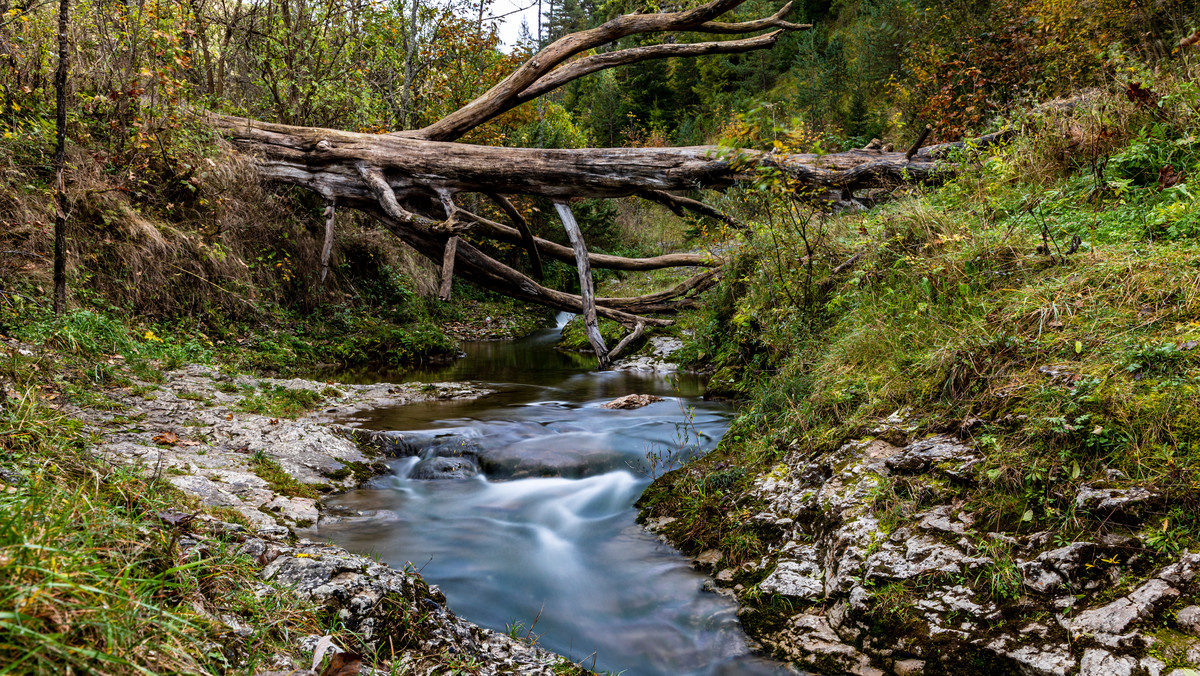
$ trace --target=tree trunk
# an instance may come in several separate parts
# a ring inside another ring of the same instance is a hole
[[[593,279],[588,259],[587,250],[582,234],[568,205],[560,201],[555,201],[554,204],[570,240],[576,258],[586,334],[598,359],[600,370],[606,369],[609,364],[608,350],[598,326]]]
[[[55,79],[56,111],[56,149],[54,158],[55,180],[54,200],[55,218],[54,236],[53,307],[55,315],[60,315],[66,310],[66,239],[67,197],[65,187],[66,107],[66,90],[69,61],[69,49],[67,29],[69,22],[69,0],[60,0],[57,33],[59,59]]]

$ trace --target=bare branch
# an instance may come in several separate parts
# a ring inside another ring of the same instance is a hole
[[[696,31],[713,34],[737,34],[753,32],[770,28],[776,28],[791,31],[808,29],[812,28],[812,24],[798,24],[787,22],[782,19],[790,12],[793,2],[788,2],[772,16],[755,20],[737,23],[705,22]]]
[[[598,268],[637,271],[644,271],[674,267],[696,266],[701,267],[714,267],[721,264],[720,259],[700,254],[670,254],[647,258],[629,258],[588,252],[590,266]],[[471,232],[511,244],[522,244],[524,239],[520,232],[515,229],[466,211],[461,209],[459,213],[463,220],[472,222]],[[540,255],[567,263],[575,263],[573,250],[569,247],[534,236],[533,241]]]
[[[740,5],[745,0],[713,0],[690,10],[657,14],[631,14],[617,17],[595,28],[566,35],[535,54],[509,76],[482,95],[453,113],[422,129],[398,134],[409,137],[430,140],[452,140],[512,107],[514,99],[548,73],[572,57],[586,51],[635,34],[680,31],[724,32],[724,27],[737,24],[720,24],[715,31],[706,30],[706,24]]]
[[[673,57],[690,57],[715,54],[737,53],[772,48],[783,31],[778,30],[771,33],[747,39],[683,44],[664,44],[644,46],[588,56],[562,65],[549,73],[512,99],[511,104],[498,113],[540,96],[569,82],[594,72],[610,68],[649,60]]]
[[[594,283],[588,259],[588,252],[580,229],[568,205],[562,201],[555,201],[554,205],[559,215],[571,243],[576,262],[582,301],[585,332],[596,356],[601,370],[607,369],[609,363],[608,350],[603,337],[598,327]]]
[[[485,194],[501,208],[513,223],[520,234],[522,242],[528,255],[534,278],[541,282],[544,278],[544,273],[541,258],[535,238],[525,218],[505,196],[490,192]]]
[[[739,230],[745,230],[746,226],[732,217],[700,201],[659,190],[645,190],[637,194],[643,198],[666,206],[674,213],[679,216],[683,216],[685,211],[692,211],[721,221],[733,228]]]
[[[613,349],[609,353],[609,360],[616,360],[622,352],[630,345],[640,338],[643,334],[645,327],[644,323],[638,323],[631,332],[621,339]]]

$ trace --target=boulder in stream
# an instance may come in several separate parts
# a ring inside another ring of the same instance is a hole
[[[650,404],[663,401],[664,399],[655,395],[637,394],[631,394],[613,400],[602,405],[602,408],[627,410],[640,408]]]
[[[479,470],[473,459],[469,457],[444,457],[439,456],[421,460],[409,474],[409,478],[419,480],[463,480],[472,478],[477,475]]]

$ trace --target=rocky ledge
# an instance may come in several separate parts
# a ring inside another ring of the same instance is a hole
[[[381,461],[388,447],[373,442],[373,435],[331,423],[368,409],[435,399],[456,399],[483,396],[490,391],[459,383],[350,385],[225,375],[208,367],[192,366],[165,374],[160,383],[139,382],[106,394],[108,405],[70,410],[98,435],[97,453],[111,462],[132,466],[145,473],[161,476],[219,517],[186,515],[174,521],[192,524],[179,542],[182,549],[202,560],[206,550],[233,545],[261,565],[259,595],[298,594],[336,616],[339,626],[374,655],[382,655],[403,673],[440,674],[467,663],[475,674],[541,674],[586,673],[568,661],[528,643],[474,625],[452,614],[438,588],[425,583],[415,571],[397,569],[338,547],[299,537],[321,516],[320,495],[349,489],[388,469]],[[317,410],[292,419],[272,413],[293,401]],[[297,653],[312,652],[320,636],[300,637]],[[280,656],[274,669],[301,669],[286,656]],[[234,631],[253,631],[232,618],[219,618]]]
[[[756,530],[771,543],[768,555],[736,567],[723,565],[726,555],[714,549],[696,560],[715,574],[713,588],[743,601],[742,619],[749,633],[772,654],[823,673],[871,676],[1018,674],[1032,676],[1195,676],[1200,659],[1200,553],[1159,554],[1122,525],[1156,499],[1155,494],[1118,476],[1104,486],[1085,486],[1074,501],[1078,509],[1111,521],[1109,527],[1087,540],[1077,541],[1048,532],[1001,532],[980,523],[954,499],[954,488],[976,480],[971,469],[981,458],[971,444],[946,434],[893,446],[884,434],[814,457],[795,451],[758,479],[738,504],[752,505]],[[676,518],[658,513],[647,524],[671,537]],[[918,498],[901,505],[887,503],[900,484]]]

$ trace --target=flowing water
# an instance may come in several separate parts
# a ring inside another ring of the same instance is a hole
[[[375,411],[360,420],[366,428],[394,431],[418,455],[393,462],[394,474],[332,501],[333,510],[369,516],[321,525],[318,534],[355,551],[372,552],[396,567],[410,562],[445,592],[451,609],[481,626],[539,636],[539,644],[587,666],[633,676],[787,673],[778,664],[750,655],[731,600],[701,589],[705,578],[690,568],[686,559],[635,524],[634,503],[654,474],[681,456],[712,450],[732,416],[726,406],[701,400],[702,385],[695,377],[594,371],[594,359],[555,351],[559,330],[549,328],[523,340],[467,344],[467,356],[444,367],[402,374],[402,381],[472,380],[498,390],[497,394],[470,401],[431,402]],[[417,480],[409,473],[441,456],[480,474],[461,480]],[[655,394],[665,400],[636,410],[606,410],[600,404],[629,393]]]

